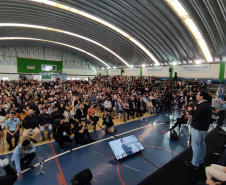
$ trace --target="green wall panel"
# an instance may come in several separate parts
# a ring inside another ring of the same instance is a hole
[[[225,67],[225,62],[221,62],[223,63],[220,63],[220,67],[219,76],[219,82],[223,82],[224,81]]]
[[[17,72],[20,73],[32,73],[49,72],[62,73],[62,61],[57,61],[41,60],[33,59],[21,58],[17,58]],[[57,70],[55,71],[41,71],[41,65],[44,64],[55,65],[57,66]],[[35,69],[27,69],[27,66],[35,66]]]

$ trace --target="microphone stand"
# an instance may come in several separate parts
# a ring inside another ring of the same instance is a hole
[[[42,171],[44,162],[44,159],[41,163],[40,161],[40,170],[36,175],[42,174],[46,173]]]

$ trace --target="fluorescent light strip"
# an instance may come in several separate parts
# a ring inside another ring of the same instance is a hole
[[[199,30],[199,28],[198,28],[193,20],[183,6],[178,0],[166,0],[166,1],[177,14],[179,16],[190,31],[194,37],[200,48],[207,62],[213,62],[213,58],[208,47],[206,42],[202,34]]]
[[[75,47],[74,46],[62,43],[48,40],[34,38],[20,37],[0,37],[0,40],[31,40],[40,41],[52,43],[64,46],[69,47],[76,50],[80,51],[89,55],[98,60],[104,64],[108,67],[110,67],[109,65],[104,62],[104,61],[92,54],[86,51],[79,48]]]
[[[50,31],[58,32],[69,35],[80,38],[84,40],[88,41],[99,46],[103,48],[109,52],[114,55],[118,58],[125,64],[129,67],[129,64],[123,59],[113,51],[99,43],[93,40],[88,38],[81,35],[80,35],[70,32],[58,29],[56,29],[48,27],[41,26],[28,24],[11,23],[0,23],[0,27],[27,27],[31,28],[42,29]]]
[[[101,19],[88,13],[82,11],[75,8],[74,8],[58,3],[48,0],[26,0],[29,1],[35,2],[39,3],[42,3],[51,6],[68,11],[82,16],[95,21],[110,28],[115,31],[122,35],[128,39],[141,49],[144,52],[157,64],[159,64],[158,60],[155,57],[151,52],[144,47],[141,43],[131,36],[122,30],[113,25],[108,22]]]

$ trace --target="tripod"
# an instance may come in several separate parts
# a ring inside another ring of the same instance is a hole
[[[42,171],[44,162],[44,159],[41,163],[40,161],[40,170],[36,175],[42,174],[46,173]]]

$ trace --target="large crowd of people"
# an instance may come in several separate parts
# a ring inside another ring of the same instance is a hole
[[[108,114],[104,113],[103,116],[104,123],[103,128],[107,125],[112,125],[106,129],[112,131],[111,126],[114,125],[112,118],[118,114],[122,114],[125,122],[131,118],[142,116],[144,113],[153,114],[158,114],[164,111],[169,111],[176,103],[180,109],[196,100],[196,95],[200,88],[206,89],[206,83],[200,83],[196,80],[187,82],[175,80],[173,81],[165,81],[156,79],[156,77],[135,77],[115,76],[111,77],[99,76],[91,80],[85,81],[46,81],[42,82],[35,80],[24,80],[1,81],[0,86],[0,116],[4,117],[4,123],[7,134],[6,135],[7,142],[10,150],[14,149],[11,140],[14,136],[15,140],[14,148],[18,143],[20,130],[21,126],[23,130],[22,135],[24,139],[29,139],[36,143],[39,139],[41,134],[43,142],[46,138],[44,131],[48,131],[47,139],[51,139],[51,135],[55,139],[59,140],[59,130],[64,127],[59,127],[61,122],[66,123],[68,122],[74,126],[74,133],[83,128],[78,127],[79,123],[84,121],[86,125],[85,129],[88,130],[88,126],[92,123],[94,131],[99,120],[99,116],[97,116],[96,111],[110,113]],[[79,140],[84,139],[85,134],[81,134],[80,138],[74,137]],[[59,147],[62,148],[62,143]],[[93,141],[92,137],[90,140]],[[105,115],[110,115],[109,117]],[[32,132],[32,137],[30,136]]]
[[[91,137],[88,129],[91,124],[95,132],[101,114],[103,122],[101,128],[108,133],[113,134],[117,131],[114,128],[114,117],[119,114],[123,115],[124,122],[132,118],[139,117],[145,114],[151,115],[166,112],[170,112],[175,106],[179,108],[179,111],[185,111],[175,124],[170,130],[175,129],[177,125],[185,124],[192,116],[189,112],[194,112],[198,105],[196,102],[208,101],[212,106],[211,110],[218,118],[219,127],[223,124],[225,105],[221,99],[217,98],[215,93],[211,92],[207,93],[203,99],[203,93],[206,89],[208,83],[198,82],[196,79],[191,81],[179,81],[177,77],[172,80],[160,80],[155,77],[111,76],[112,77],[102,76],[98,76],[91,80],[85,81],[42,81],[24,79],[8,81],[1,81],[0,86],[0,118],[4,117],[3,122],[6,132],[6,137],[0,126],[0,137],[5,137],[8,144],[8,149],[11,150],[16,147],[13,156],[16,156],[16,150],[32,147],[31,151],[35,150],[31,141],[36,144],[39,140],[46,141],[45,131],[47,131],[47,137],[50,141],[53,137],[59,144],[59,148],[64,151],[64,142],[74,142],[80,144],[85,144],[95,141]],[[32,159],[36,156],[29,156],[26,163],[23,163],[23,168],[29,167]],[[192,163],[186,163],[191,167],[196,167],[203,162],[203,157],[196,165],[194,157]],[[22,171],[17,162],[20,157],[18,155],[14,160],[18,172]],[[21,131],[24,139],[23,143],[18,145]],[[197,129],[195,124],[192,120],[193,127]],[[12,143],[12,138],[15,138],[15,143]],[[98,117],[97,111],[100,113]]]

